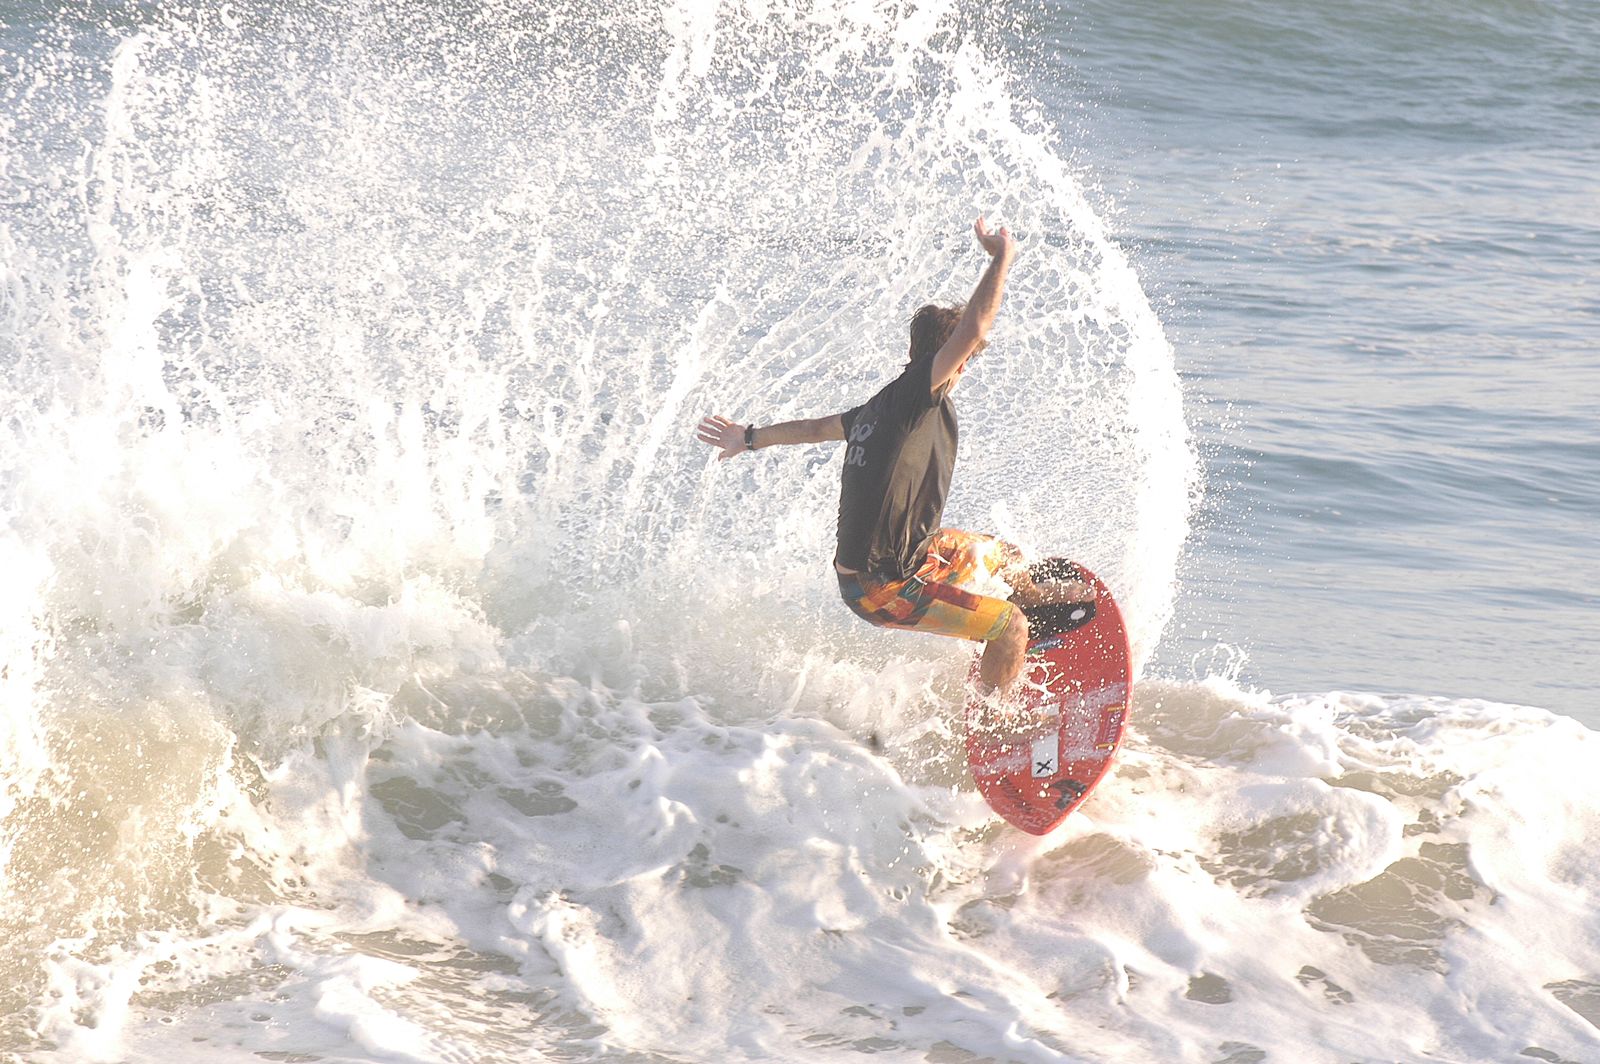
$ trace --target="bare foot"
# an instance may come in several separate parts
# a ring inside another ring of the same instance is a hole
[[[1024,587],[1018,587],[1011,600],[1025,608],[1038,606],[1079,604],[1094,601],[1097,595],[1094,587],[1079,580],[1059,580],[1032,583]]]
[[[1044,604],[1075,604],[1094,601],[1097,596],[1096,589],[1080,580],[1049,581],[1042,585],[1037,585],[1044,597]]]

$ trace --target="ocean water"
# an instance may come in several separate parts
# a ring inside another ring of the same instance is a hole
[[[1073,74],[1057,108],[1084,98],[1083,150],[1115,205],[1114,222],[1173,341],[1208,473],[1208,498],[1186,555],[1183,638],[1168,643],[1174,670],[1201,653],[1201,675],[1212,665],[1195,627],[1246,652],[1245,677],[1277,690],[1378,689],[1533,703],[1600,725],[1600,662],[1579,650],[1600,636],[1600,580],[1586,562],[1600,552],[1600,446],[1592,429],[1600,409],[1600,218],[1595,146],[1600,140],[1600,10],[1583,3],[1360,4],[1324,11],[1296,4],[1092,5],[1077,10],[1055,55]]]
[[[579,2],[0,6],[0,780],[0,1058],[34,1062],[453,1061],[1419,1061],[1600,1061],[1600,819],[1596,548],[1600,211],[1600,12],[1583,2],[1109,4]],[[912,308],[968,292],[982,264],[966,228],[983,211],[1023,241],[994,342],[962,384],[963,447],[949,520],[1090,563],[1124,604],[1141,679],[1119,767],[1062,829],[1040,840],[999,824],[964,774],[958,716],[971,647],[866,628],[838,604],[829,571],[839,454],[801,447],[717,463],[691,432],[704,412],[768,421],[845,409],[897,371]]]

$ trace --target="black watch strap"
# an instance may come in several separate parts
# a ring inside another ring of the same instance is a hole
[[[753,423],[746,426],[744,433],[744,442],[747,450],[751,450],[755,449],[754,445],[756,428]]]

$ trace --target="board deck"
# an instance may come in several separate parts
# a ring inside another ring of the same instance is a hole
[[[1035,580],[1077,578],[1094,587],[1098,598],[1092,603],[1027,608],[1031,635],[1015,713],[998,723],[984,719],[985,702],[977,696],[978,665],[974,664],[966,713],[968,762],[979,789],[992,808],[1011,824],[1034,835],[1046,835],[1076,809],[1104,776],[1120,746],[1130,707],[1131,667],[1127,633],[1121,613],[1108,588],[1088,570],[1062,559],[1047,559],[1029,569]]]

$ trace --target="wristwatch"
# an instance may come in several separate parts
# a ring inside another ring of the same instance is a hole
[[[746,426],[744,433],[744,442],[747,450],[753,450],[756,427],[752,423]]]

